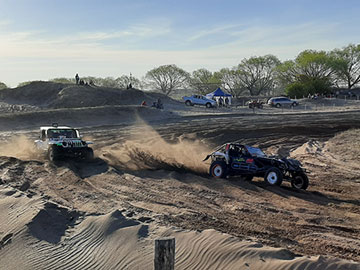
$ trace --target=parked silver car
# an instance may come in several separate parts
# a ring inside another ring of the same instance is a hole
[[[273,97],[268,100],[268,105],[278,108],[283,107],[294,107],[300,104],[297,101],[289,99],[290,98],[284,97]]]
[[[185,96],[183,98],[187,106],[199,105],[203,105],[207,107],[207,108],[216,107],[217,104],[216,101],[209,99],[204,96],[200,95],[193,95],[189,97]]]

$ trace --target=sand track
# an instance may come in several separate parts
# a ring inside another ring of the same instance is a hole
[[[4,240],[1,254],[8,265],[17,265],[11,258],[21,249],[33,259],[23,261],[22,269],[31,269],[35,265],[44,270],[49,265],[57,269],[65,269],[65,264],[77,269],[83,264],[83,269],[108,269],[115,267],[122,269],[136,269],[137,263],[146,261],[151,266],[152,254],[151,241],[158,235],[173,235],[177,237],[178,269],[217,269],[220,260],[229,269],[241,265],[250,269],[358,269],[360,265],[320,256],[325,255],[360,261],[360,206],[358,195],[360,174],[352,167],[347,167],[345,173],[339,169],[340,161],[320,150],[327,148],[323,144],[338,132],[360,127],[359,112],[304,115],[239,115],[210,117],[206,116],[178,118],[161,122],[150,122],[151,128],[143,122],[130,126],[113,126],[84,129],[85,135],[91,137],[98,158],[91,163],[63,161],[53,165],[42,159],[0,157],[1,197],[2,209],[13,217],[18,213],[28,213],[23,219],[13,218],[7,223],[3,223],[0,238]],[[219,144],[235,140],[258,145],[271,152],[286,155],[296,149],[292,154],[301,159],[310,171],[310,186],[308,191],[293,191],[286,182],[282,187],[269,187],[259,178],[250,183],[237,179],[213,180],[202,174],[208,166],[200,161],[209,149]],[[35,224],[43,229],[44,212],[58,220],[60,224],[54,242],[40,237],[28,224]],[[168,226],[190,230],[206,230],[201,233],[177,231],[167,231]],[[116,242],[129,245],[121,252]],[[30,139],[37,135],[32,131],[24,132]],[[317,256],[309,258],[295,256],[295,254]],[[308,143],[309,141],[319,145],[320,149]],[[12,202],[17,210],[10,210]],[[40,252],[35,256],[31,248]],[[281,248],[275,250],[264,245]],[[151,163],[143,163],[151,157]],[[246,244],[238,240],[252,241]],[[275,265],[269,268],[270,261]],[[223,235],[219,231],[233,236]]]

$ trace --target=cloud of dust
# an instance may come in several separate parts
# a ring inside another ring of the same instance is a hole
[[[38,150],[35,145],[33,141],[29,140],[26,136],[22,135],[16,135],[16,136],[7,141],[0,142],[0,156],[4,156],[13,157],[24,160],[31,160],[35,159],[38,160],[42,159],[41,151]]]
[[[136,170],[149,169],[161,169],[183,171],[192,171],[198,173],[206,173],[209,167],[202,161],[211,151],[208,145],[196,139],[186,139],[180,136],[175,143],[170,143],[166,141],[151,127],[142,122],[138,132],[131,139],[121,143],[115,143],[108,147],[102,148],[100,154],[102,158],[108,161],[110,165],[116,166],[122,169]]]

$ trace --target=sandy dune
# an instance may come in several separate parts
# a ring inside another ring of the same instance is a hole
[[[131,214],[125,210],[119,210],[103,215],[77,212],[50,202],[36,195],[30,198],[23,193],[11,188],[3,188],[0,194],[0,210],[6,218],[0,222],[2,230],[11,232],[2,237],[1,246],[1,269],[151,269],[153,264],[153,239],[160,237],[174,237],[176,241],[176,269],[285,269],[359,269],[359,265],[348,261],[320,256],[303,257],[294,254],[287,249],[266,247],[259,243],[248,241],[241,241],[237,238],[227,234],[223,234],[211,229],[202,232],[184,231],[162,227],[154,223],[150,217],[130,218]]]

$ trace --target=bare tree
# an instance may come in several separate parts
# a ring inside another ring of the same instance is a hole
[[[204,68],[193,71],[189,81],[190,86],[196,89],[199,94],[206,94],[215,90],[219,87],[221,86],[221,79],[217,78],[212,72],[206,69],[205,70]]]
[[[236,72],[237,78],[241,87],[247,89],[251,95],[258,95],[265,92],[273,90],[275,85],[275,69],[280,63],[277,57],[272,55],[265,55],[267,56],[253,57],[246,59],[242,60],[235,70]]]
[[[235,97],[238,97],[246,92],[247,92],[247,90],[241,83],[240,77],[240,73],[236,70],[236,68],[232,69],[226,68],[224,68],[214,74],[215,78],[216,77],[220,79],[222,88],[226,90],[232,95]]]
[[[118,88],[126,88],[131,84],[133,88],[141,89],[142,88],[142,84],[140,80],[135,77],[131,75],[131,76],[126,75],[122,75],[122,76],[115,79],[116,84]]]
[[[338,77],[340,84],[344,84],[350,89],[356,85],[360,82],[360,44],[358,45],[351,44],[341,50],[337,49],[332,52],[332,54],[337,60],[336,73]]]
[[[164,65],[153,69],[147,72],[145,77],[149,84],[156,89],[160,90],[162,92],[166,95],[168,95],[178,88],[182,87],[188,82],[189,78],[189,73],[175,65]]]

